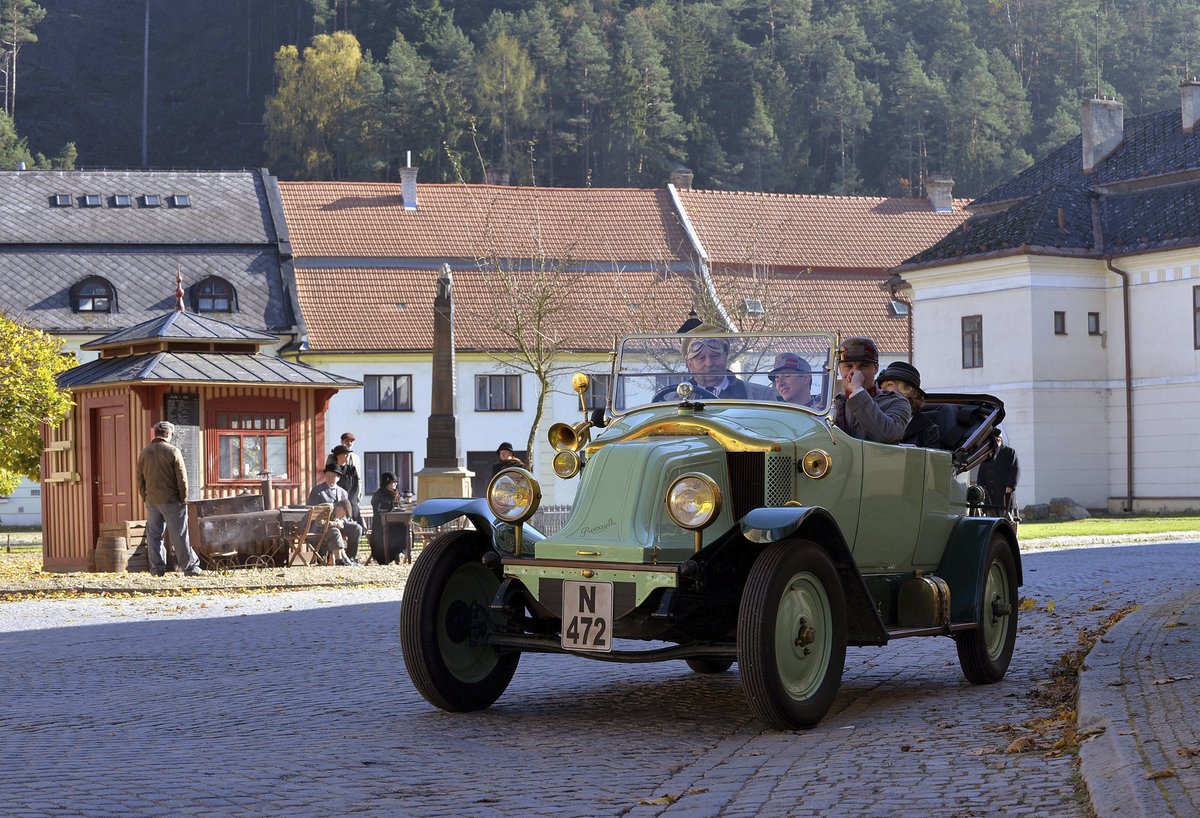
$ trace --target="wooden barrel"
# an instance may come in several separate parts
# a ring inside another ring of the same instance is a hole
[[[126,538],[119,536],[103,535],[98,538],[95,550],[96,560],[96,571],[101,572],[125,572],[129,555]]]
[[[96,564],[96,551],[94,546],[88,550],[87,561],[87,573],[97,573]]]

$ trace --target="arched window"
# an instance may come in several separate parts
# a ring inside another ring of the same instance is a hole
[[[110,282],[100,276],[90,276],[77,283],[72,289],[71,300],[73,311],[80,312],[112,313],[117,311],[117,304],[116,293]]]
[[[215,312],[237,312],[237,302],[236,291],[230,283],[221,277],[210,276],[197,283],[193,289],[193,305],[196,313]]]

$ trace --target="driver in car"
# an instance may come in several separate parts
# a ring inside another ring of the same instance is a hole
[[[683,343],[683,355],[691,377],[686,381],[697,387],[695,396],[710,399],[774,400],[774,391],[765,385],[744,382],[728,369],[729,351],[729,342],[727,338],[701,337],[707,334],[723,331],[711,325],[701,324],[687,334],[700,337],[686,339]]]

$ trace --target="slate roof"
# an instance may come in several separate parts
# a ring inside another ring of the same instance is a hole
[[[277,336],[252,331],[224,321],[184,311],[175,310],[129,328],[123,329],[81,345],[82,349],[96,349],[129,344],[152,339],[173,339],[195,341],[201,340],[274,342]]]
[[[345,388],[361,385],[358,381],[323,371],[304,364],[260,354],[237,354],[161,352],[94,360],[75,367],[59,375],[57,380],[60,387],[73,388],[88,385],[106,385],[144,383],[188,383],[258,385],[278,385]]]
[[[612,262],[672,262],[690,259],[691,248],[666,189],[584,188],[547,188],[450,184],[418,184],[417,209],[405,209],[399,184],[334,182],[279,182],[293,252],[296,256],[348,260],[374,258],[499,259],[546,258],[570,262],[593,260]]]
[[[59,171],[0,171],[0,244],[118,244],[188,245],[193,244],[268,244],[277,241],[270,214],[264,207],[264,182],[257,172]],[[144,194],[159,194],[162,203],[156,207],[145,207]],[[191,204],[183,208],[169,203],[176,194],[186,194]],[[112,196],[122,194],[132,197],[128,207],[116,207]],[[51,201],[58,193],[70,197],[70,206],[56,207]],[[100,207],[84,206],[84,195],[99,195]]]
[[[705,251],[713,265],[794,266],[828,270],[885,271],[933,243],[968,218],[965,199],[954,200],[952,212],[936,213],[927,199],[778,194],[687,189],[677,192]]]
[[[1082,137],[1072,139],[1040,161],[973,202],[969,207],[979,212],[939,242],[906,260],[900,269],[998,255],[1022,253],[1100,257],[1199,245],[1200,237],[1200,128],[1184,134],[1178,108],[1128,119],[1125,123],[1122,143],[1089,174],[1082,173]]]
[[[211,275],[225,279],[235,290],[239,309],[236,313],[218,314],[260,332],[289,332],[295,323],[288,289],[284,286],[272,204],[274,181],[260,172],[0,171],[0,312],[54,334],[105,334],[137,324],[173,308],[176,272],[182,275],[190,309],[192,286]],[[75,313],[70,306],[71,286],[93,274],[106,279],[116,292],[117,310],[111,313]],[[162,196],[161,207],[142,207],[142,195],[155,192]],[[172,206],[167,199],[177,194],[189,195],[189,207]],[[100,196],[100,207],[82,206],[81,199],[86,193]],[[70,207],[55,207],[52,200],[57,193],[70,197]],[[129,194],[131,207],[116,207],[114,194]]]

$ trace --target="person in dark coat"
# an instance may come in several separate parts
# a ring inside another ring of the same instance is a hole
[[[492,475],[494,476],[506,468],[515,467],[524,468],[523,462],[515,456],[512,444],[507,442],[502,442],[497,450],[498,461],[492,466]]]
[[[333,448],[327,458],[326,465],[338,465],[342,471],[337,484],[346,490],[351,506],[351,518],[362,528],[366,528],[361,517],[360,502],[364,493],[360,474],[356,465],[350,448],[342,443]],[[350,557],[355,557],[357,552],[351,552]]]
[[[876,380],[878,387],[904,396],[911,403],[913,416],[899,442],[927,448],[941,448],[941,432],[933,418],[920,414],[926,402],[926,394],[921,387],[919,370],[910,363],[899,361],[891,364],[881,371]]]
[[[978,484],[984,488],[987,493],[987,502],[996,514],[1015,518],[1016,514],[1014,494],[1019,478],[1019,462],[1015,451],[1005,443],[1004,436],[1000,429],[995,429],[994,434],[995,451],[993,457],[981,464],[978,473]]]
[[[380,486],[372,495],[373,524],[369,539],[372,557],[380,566],[401,561],[406,564],[411,562],[411,540],[405,523],[385,523],[383,515],[387,512],[402,510],[402,499],[398,489],[398,480],[393,474],[385,472],[381,475]]]
[[[877,388],[875,378],[879,370],[878,350],[874,340],[864,337],[849,337],[841,343],[838,350],[838,368],[843,390],[835,396],[834,413],[834,424],[853,437],[864,440],[883,443],[899,443],[912,417],[912,406],[905,397],[894,392]]]

